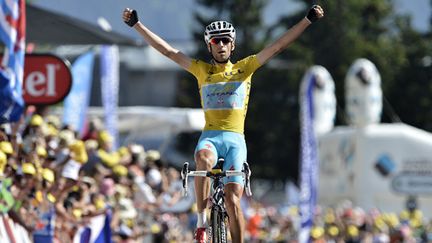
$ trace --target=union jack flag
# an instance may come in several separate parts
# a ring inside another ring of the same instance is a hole
[[[19,121],[24,108],[24,102],[22,96],[22,89],[25,51],[25,37],[26,23],[25,0],[0,0],[0,40],[4,45],[4,51],[2,61],[0,65],[0,123]]]

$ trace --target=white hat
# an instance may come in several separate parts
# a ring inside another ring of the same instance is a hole
[[[155,150],[148,150],[146,153],[146,160],[153,161],[159,160],[161,156],[159,151]]]
[[[130,228],[124,224],[121,224],[119,228],[118,234],[121,235],[128,236],[128,237],[132,236],[133,232],[131,228]]]
[[[121,198],[119,202],[120,210],[120,218],[125,219],[131,219],[136,218],[138,214],[137,211],[134,206],[133,201],[129,198]]]
[[[150,186],[156,186],[160,184],[162,179],[162,176],[159,170],[155,169],[156,168],[152,168],[147,172],[146,176],[146,180]]]

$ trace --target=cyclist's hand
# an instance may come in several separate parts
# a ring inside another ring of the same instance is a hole
[[[123,12],[123,21],[128,25],[131,27],[132,27],[139,21],[138,18],[137,11],[132,9],[126,8]]]
[[[324,16],[324,12],[320,5],[313,5],[309,11],[306,17],[305,17],[308,21],[312,23],[316,22],[316,21]]]

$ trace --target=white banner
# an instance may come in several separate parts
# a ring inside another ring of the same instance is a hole
[[[119,79],[119,51],[117,46],[102,46],[101,55],[101,78],[102,98],[102,102],[104,107],[105,115],[105,124],[106,128],[113,138],[113,149],[118,148],[118,117],[117,113],[118,107]]]

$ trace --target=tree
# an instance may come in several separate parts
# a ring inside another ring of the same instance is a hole
[[[432,100],[431,96],[432,90],[432,44],[432,35],[430,29],[428,33],[420,33],[412,29],[410,17],[402,16],[397,19],[396,24],[400,32],[399,40],[405,49],[404,63],[396,70],[397,74],[393,83],[387,90],[391,101],[397,114],[399,114],[402,121],[409,124],[426,130],[432,133],[432,125],[430,121],[432,120]]]
[[[266,149],[255,154],[254,158],[259,158],[258,161],[270,161],[271,166],[262,165],[264,171],[268,172],[268,176],[275,175],[279,177],[288,176],[297,181],[299,141],[299,108],[298,97],[300,81],[306,70],[312,65],[321,65],[327,68],[335,80],[339,107],[337,124],[344,124],[344,81],[347,70],[354,60],[361,57],[366,57],[376,64],[386,82],[394,80],[393,67],[399,67],[403,62],[403,45],[398,41],[393,41],[396,37],[392,31],[392,26],[386,23],[393,18],[391,3],[386,1],[373,1],[338,0],[322,2],[326,15],[322,20],[312,26],[290,47],[278,56],[276,60],[257,74],[255,78],[255,87],[259,86],[256,93],[251,94],[253,102],[250,108],[248,130],[252,135],[253,146]],[[269,36],[274,36],[281,26],[285,29],[289,28],[301,18],[310,6],[310,1],[303,1],[305,8],[296,14],[282,18],[278,24],[269,30]],[[263,127],[271,128],[264,135],[259,129]],[[260,143],[256,138],[262,138]],[[259,79],[266,80],[260,83]],[[268,167],[274,170],[269,172]],[[267,112],[275,114],[262,114]],[[270,92],[262,92],[266,89]],[[268,107],[274,107],[273,111]]]

